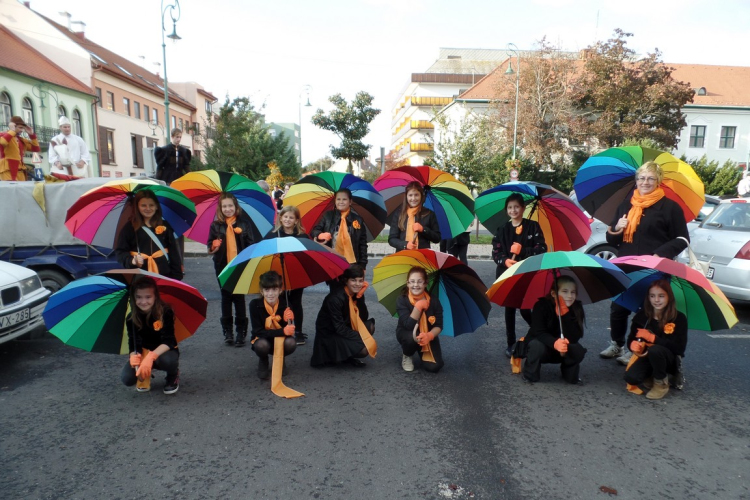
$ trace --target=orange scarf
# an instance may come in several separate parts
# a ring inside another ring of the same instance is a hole
[[[271,382],[271,388],[273,393],[278,396],[286,398],[293,398],[305,395],[286,386],[282,381],[282,376],[284,361],[284,346],[285,336],[274,338],[274,347]],[[264,303],[265,309],[269,316],[265,319],[265,329],[270,330],[277,330],[282,328],[280,324],[281,317],[277,315],[279,303],[278,300],[274,306],[269,305],[264,299]]]
[[[168,253],[168,249],[165,248],[165,251],[163,252],[159,250],[151,255],[149,255],[142,253],[132,251],[129,253],[133,256],[140,255],[146,262],[147,266],[147,270],[154,273],[159,274],[158,266],[155,260],[156,259]]]
[[[356,263],[356,259],[353,250],[351,239],[346,222],[346,218],[350,212],[350,208],[345,212],[341,212],[341,220],[334,247],[335,251],[345,257],[349,263]]]
[[[423,362],[430,362],[434,363],[436,362],[429,343],[421,347],[422,357]],[[429,308],[430,296],[426,291],[419,295],[415,296],[409,290],[408,297],[411,304],[413,307],[416,303],[416,302],[423,299],[427,301]],[[422,311],[418,324],[419,332],[422,333],[430,331],[430,327],[428,321],[425,311]]]
[[[631,200],[632,207],[628,213],[628,223],[624,231],[623,240],[628,243],[632,243],[634,234],[640,222],[643,213],[643,209],[650,207],[665,196],[663,189],[658,187],[651,193],[645,196],[641,196],[637,188],[635,190]]]
[[[359,332],[360,336],[366,347],[370,357],[374,358],[377,354],[377,343],[361,320],[359,314],[359,310],[353,295],[345,285],[344,290],[349,298],[349,306],[350,320],[352,329]]]
[[[226,243],[227,258],[227,262],[231,262],[237,255],[237,247],[233,224],[236,222],[236,216],[224,218],[227,226],[225,239]]]
[[[413,230],[413,226],[416,221],[416,216],[421,210],[421,205],[413,208],[407,208],[407,213],[408,217],[406,231],[406,241],[411,242],[418,246],[418,234]]]

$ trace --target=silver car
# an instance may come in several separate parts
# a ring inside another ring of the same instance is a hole
[[[42,314],[51,292],[44,288],[40,279],[34,271],[8,262],[0,261],[0,344],[26,334],[39,327],[44,325]]]
[[[735,300],[750,301],[750,198],[736,198],[721,201],[699,226],[691,230],[691,246],[699,261],[708,262],[707,277],[713,280],[728,298]],[[689,258],[686,251],[677,258],[679,262],[687,263]]]

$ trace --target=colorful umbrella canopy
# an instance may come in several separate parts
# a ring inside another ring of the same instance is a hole
[[[403,203],[405,186],[413,181],[418,181],[425,188],[425,195],[424,206],[436,213],[441,235],[445,239],[456,237],[467,229],[474,219],[474,200],[468,188],[449,173],[426,166],[413,167],[407,166],[386,171],[375,181],[374,186],[383,196],[389,217]]]
[[[254,241],[260,241],[272,228],[275,220],[276,210],[272,199],[257,183],[243,176],[229,172],[218,172],[214,170],[203,170],[189,173],[175,180],[170,186],[185,194],[195,204],[197,216],[192,226],[184,235],[203,244],[208,241],[210,225],[216,218],[219,197],[223,193],[231,193],[236,197],[253,230]]]
[[[613,299],[617,303],[635,312],[643,307],[650,285],[658,279],[669,279],[674,294],[676,309],[686,315],[689,329],[708,331],[729,329],[739,322],[733,307],[721,290],[701,273],[683,264],[667,259],[651,256],[626,256],[611,260],[610,262],[627,272],[631,282],[627,290]]]
[[[134,209],[132,201],[136,193],[142,190],[149,190],[154,192],[161,206],[163,217],[170,224],[177,236],[181,235],[189,229],[196,217],[195,205],[180,191],[148,179],[127,179],[108,182],[83,194],[68,210],[65,225],[74,236],[89,244],[113,249],[116,244],[116,239],[123,225],[128,222]]]
[[[649,161],[654,161],[661,166],[664,176],[661,186],[666,196],[680,205],[688,222],[696,217],[704,203],[704,185],[690,165],[667,153],[652,149],[635,146],[609,148],[591,157],[579,168],[575,181],[574,187],[578,201],[592,216],[608,224],[614,220],[618,206],[631,196],[636,187],[635,180],[635,172],[640,166]]]
[[[326,211],[334,209],[335,193],[338,189],[347,188],[352,191],[352,210],[364,219],[367,232],[367,242],[371,241],[383,230],[387,215],[384,201],[382,195],[368,182],[352,174],[327,171],[305,176],[292,185],[283,200],[284,206],[293,205],[300,209],[302,226],[309,231],[315,226]]]
[[[587,304],[610,298],[624,291],[630,281],[623,271],[604,259],[579,252],[566,252],[558,251],[533,256],[517,263],[505,271],[488,290],[487,294],[491,301],[501,306],[528,309],[532,309],[538,299],[548,294],[557,275],[565,275],[573,277],[578,285],[578,299]]]
[[[175,318],[175,335],[178,342],[192,335],[206,318],[207,300],[193,287],[182,282],[137,269],[109,271],[105,274],[86,277],[72,282],[51,296],[43,312],[46,328],[66,344],[92,352],[128,354],[128,344],[125,320],[130,309],[129,302],[128,284],[137,276],[149,276],[155,280],[162,300],[173,307]]]
[[[223,289],[235,294],[260,293],[259,282],[260,275],[268,271],[275,271],[283,277],[285,289],[290,290],[309,286],[334,279],[341,275],[350,265],[345,258],[327,247],[309,239],[300,239],[292,237],[263,240],[243,250],[231,261],[219,275],[219,281]]]
[[[588,218],[573,200],[553,187],[533,182],[519,182],[513,181],[495,187],[481,193],[476,199],[475,210],[480,222],[493,234],[509,220],[505,207],[506,199],[513,193],[522,194],[526,207],[524,217],[539,222],[549,251],[566,250],[574,250],[584,245],[591,235],[590,223]]]
[[[405,288],[409,270],[415,266],[424,268],[427,272],[428,282],[427,289],[433,298],[437,296],[443,308],[444,324],[442,334],[452,336],[472,332],[487,322],[491,306],[485,295],[487,289],[475,271],[451,255],[434,251],[429,249],[401,251],[383,258],[373,271],[373,286],[377,293],[380,303],[384,305],[392,315],[396,315],[396,300]]]

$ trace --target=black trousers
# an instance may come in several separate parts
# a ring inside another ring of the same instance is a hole
[[[403,354],[407,356],[413,356],[413,353],[420,352],[420,360],[422,355],[421,352],[422,347],[414,340],[412,332],[408,332],[400,329],[396,331],[397,339],[402,348]],[[435,363],[423,361],[424,370],[433,373],[437,373],[444,365],[441,348],[438,335],[430,342],[430,346],[434,359],[435,357]]]
[[[507,307],[505,309],[506,335],[508,347],[511,347],[516,341],[516,309]],[[532,312],[530,309],[520,309],[520,314],[529,326],[531,326]]]
[[[174,350],[170,350],[159,356],[154,362],[153,369],[165,371],[167,374],[167,380],[173,380],[177,376],[179,369],[179,351]],[[129,359],[121,371],[121,380],[124,385],[129,386],[135,385],[137,381],[136,373],[136,369],[130,366]]]
[[[610,330],[611,340],[616,342],[621,348],[625,343],[626,335],[628,327],[628,319],[631,313],[630,310],[612,301],[610,311]]]
[[[624,380],[631,385],[638,385],[648,378],[652,377],[655,379],[662,380],[667,377],[668,373],[675,373],[677,366],[676,358],[672,351],[665,347],[657,345],[648,346],[647,355],[639,357],[636,360],[626,371],[624,375]]]
[[[239,294],[233,294],[223,289],[220,284],[221,302],[221,313],[222,317],[232,317],[232,307],[234,304],[234,310],[236,318],[243,318],[247,317],[247,312],[245,304],[245,295]]]
[[[532,339],[528,344],[527,356],[524,363],[523,370],[523,374],[529,381],[536,382],[540,380],[541,365],[544,364],[556,363],[561,365],[561,373],[564,380],[570,383],[577,383],[579,378],[580,364],[584,358],[587,351],[584,347],[579,344],[569,344],[567,353],[564,356],[554,349],[549,347],[536,339]]]

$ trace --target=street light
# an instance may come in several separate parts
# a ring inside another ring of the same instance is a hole
[[[520,68],[520,54],[518,48],[513,43],[509,43],[506,50],[514,54],[517,59],[517,71],[514,71],[512,67],[512,61],[509,61],[508,67],[504,74],[509,75],[516,74],[515,104],[515,116],[514,120],[513,143],[512,159],[516,160],[517,133],[518,111],[519,90]]]
[[[304,85],[301,90],[299,97],[298,103],[299,113],[299,128],[300,126],[299,135],[300,133],[299,142],[299,154],[300,164],[303,168],[302,147],[302,113],[301,109],[303,105],[302,104],[302,94],[307,94],[307,101],[304,107],[311,107],[310,99],[309,98],[309,94],[312,89],[312,85]]]
[[[166,62],[165,25],[164,20],[168,10],[173,24],[173,30],[171,34],[166,37],[174,41],[182,39],[176,34],[176,23],[179,19],[181,13],[179,4],[179,0],[173,0],[174,4],[168,4],[165,8],[163,0],[161,0],[161,7],[162,35],[163,63],[164,69],[165,121],[165,128],[167,140],[169,140],[170,134],[169,98],[168,93],[167,67]]]

